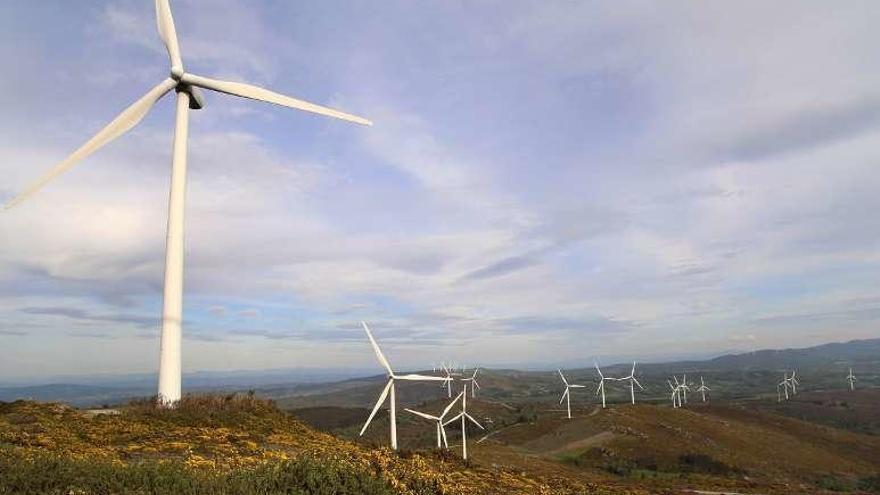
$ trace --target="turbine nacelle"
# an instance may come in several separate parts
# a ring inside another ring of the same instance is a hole
[[[177,92],[184,92],[188,93],[190,97],[189,104],[189,108],[193,110],[198,110],[204,108],[205,102],[203,92],[198,88],[193,86],[182,84],[178,84],[175,88]]]

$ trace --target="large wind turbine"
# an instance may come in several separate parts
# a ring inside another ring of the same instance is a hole
[[[462,398],[464,392],[461,392],[456,398],[449,403],[439,416],[436,416],[410,409],[404,409],[407,411],[416,415],[436,422],[437,440],[437,449],[448,448],[448,444],[443,421],[445,417],[449,412],[458,400]]]
[[[461,420],[462,444],[462,456],[464,460],[467,460],[467,439],[466,434],[467,420],[472,422],[481,429],[485,429],[471,415],[467,413],[466,407],[467,397],[467,382],[465,382],[463,390],[461,394],[461,404],[462,408],[460,413],[443,424],[444,426],[453,422],[459,419]]]
[[[171,64],[169,76],[150,90],[79,148],[5,205],[4,209],[8,209],[22,202],[58,176],[137,125],[164,95],[172,90],[176,91],[176,112],[168,215],[158,385],[158,398],[164,405],[173,405],[181,398],[181,335],[184,251],[184,223],[189,109],[203,108],[203,100],[197,88],[205,89],[256,100],[336,118],[364,125],[372,125],[366,119],[280,94],[249,84],[225,81],[194,75],[184,70],[179,44],[168,0],[155,0],[158,30],[167,50]]]
[[[796,370],[793,370],[791,375],[788,379],[792,390],[792,395],[797,395],[797,386],[800,382],[799,381],[796,377]]]
[[[399,375],[395,374],[390,364],[381,351],[381,350],[373,337],[368,326],[365,322],[361,322],[378,360],[387,372],[388,380],[375,405],[360,432],[360,436],[362,436],[380,407],[390,395],[389,408],[390,432],[391,446],[395,451],[397,447],[396,408],[395,386],[396,380],[413,381],[444,381],[448,378],[414,374]]]
[[[630,381],[631,395],[631,400],[633,405],[635,404],[634,393],[634,386],[638,385],[641,390],[645,390],[642,386],[634,376],[635,367],[636,363],[634,361],[633,364],[630,375],[619,379],[620,381],[624,381],[628,380]]]
[[[849,383],[850,389],[852,392],[854,389],[854,382],[856,381],[856,377],[853,374],[852,368],[849,368],[849,373],[846,379]]]
[[[560,369],[558,372],[565,386],[565,390],[559,402],[561,404],[564,399],[566,401],[567,411],[567,418],[571,420],[570,401],[570,388],[583,388],[586,386],[575,384],[570,384],[566,379]]]
[[[705,384],[702,376],[700,376],[700,381],[701,385],[700,386],[697,390],[701,393],[702,398],[702,402],[706,402],[706,392],[712,390],[707,386]]]

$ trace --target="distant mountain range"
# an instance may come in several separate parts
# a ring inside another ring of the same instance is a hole
[[[295,397],[298,404],[349,403],[354,396],[364,395],[363,402],[368,403],[375,384],[383,382],[383,377],[364,370],[313,370],[292,369],[282,370],[227,372],[199,372],[184,375],[185,390],[197,392],[218,392],[257,389],[263,396],[281,399]],[[829,370],[837,374],[851,366],[859,373],[880,374],[880,338],[826,344],[801,349],[761,350],[745,353],[724,355],[710,359],[657,363],[639,363],[639,373],[657,375],[696,371],[705,372],[797,370],[801,373],[818,373]],[[154,395],[155,376],[145,375],[74,377],[68,382],[34,385],[0,386],[0,401],[8,402],[18,399],[66,402],[80,407],[123,402],[132,398]],[[609,373],[621,373],[628,370],[630,363],[602,366]],[[520,373],[524,378],[547,373],[532,371]],[[589,367],[580,370],[583,375],[592,374],[596,371]],[[571,369],[575,375],[579,370]]]
[[[730,354],[717,357],[701,363],[704,368],[723,370],[738,369],[754,370],[784,368],[810,369],[815,371],[821,369],[835,369],[844,366],[849,366],[874,369],[880,368],[880,338],[875,339],[857,340],[841,343],[830,343],[812,347],[796,349],[764,350],[739,354]]]

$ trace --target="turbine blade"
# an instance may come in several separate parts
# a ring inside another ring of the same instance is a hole
[[[446,435],[444,426],[441,422],[441,433],[443,444],[445,448],[448,448],[447,436]]]
[[[583,385],[576,384],[572,384],[568,386],[571,388],[585,388],[585,386]]]
[[[232,95],[256,100],[336,118],[364,125],[371,126],[372,122],[364,118],[290,97],[248,84],[217,80],[186,73],[181,80],[187,84]]]
[[[640,383],[634,376],[632,379],[637,386],[642,390],[644,390],[644,388]]]
[[[367,335],[370,342],[379,361],[382,366],[385,367],[390,376],[395,375],[388,361],[383,354],[381,350],[373,337],[371,332],[366,322],[362,321],[362,325]]]
[[[445,382],[449,380],[445,377],[441,377],[425,375],[417,374],[407,374],[403,375],[395,376],[396,379],[412,381],[440,381]]]
[[[559,401],[560,405],[566,397],[569,393],[569,389],[567,386]]]
[[[476,379],[472,379],[472,382],[476,389],[481,389],[481,387]]]
[[[458,414],[452,418],[442,423],[444,426],[449,424],[461,418],[463,414],[464,413],[460,413]]]
[[[460,400],[464,393],[465,392],[460,392],[458,396],[455,397],[446,407],[440,417],[442,418],[446,416],[453,406]]]
[[[361,430],[359,436],[362,436],[379,409],[384,402],[388,395],[393,384],[393,379],[389,379],[384,389],[374,407],[372,411]]]
[[[168,0],[155,0],[155,7],[156,11],[158,32],[166,47],[172,67],[178,67],[182,72],[182,62],[177,35],[170,7]]]
[[[566,379],[561,371],[561,369],[558,369],[558,372],[562,380],[567,387],[568,385],[568,383]]]
[[[475,420],[472,416],[466,413],[465,412],[465,417],[468,419],[481,429],[484,429],[480,423]]]
[[[132,128],[142,120],[159,99],[176,86],[177,82],[169,78],[160,83],[122,112],[112,121],[78,149],[28,187],[5,205],[4,209],[12,208],[26,199],[41,189],[48,183],[108,143],[117,138]]]
[[[431,420],[437,421],[441,418],[424,413],[406,408],[404,410],[420,417]]]

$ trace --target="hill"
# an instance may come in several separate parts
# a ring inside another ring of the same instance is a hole
[[[549,477],[528,470],[465,464],[456,458],[430,452],[397,454],[384,449],[372,449],[314,430],[275,408],[271,403],[246,396],[186,398],[175,411],[158,410],[147,401],[99,414],[62,405],[31,402],[0,403],[0,493],[251,493],[452,494],[552,494],[611,493],[606,490],[577,481]]]
[[[656,404],[618,405],[605,409],[577,404],[571,420],[565,419],[563,410],[535,404],[514,405],[480,398],[468,402],[473,414],[487,427],[487,432],[470,431],[469,451],[477,464],[495,463],[555,477],[622,489],[679,492],[683,490],[730,490],[742,493],[820,493],[830,491],[880,492],[880,437],[827,426],[841,421],[833,409],[830,414],[812,410],[808,420],[793,417],[806,405],[831,408],[825,393],[806,392],[789,404],[776,405],[775,401],[748,401],[743,403],[691,404],[682,410]],[[310,408],[291,413],[340,436],[356,440],[366,409]],[[398,419],[398,439],[406,448],[431,449],[435,432],[423,419],[402,413]],[[876,421],[880,400],[880,391],[870,390],[847,394],[851,410],[864,421]],[[387,416],[380,415],[360,442],[371,447],[387,443]],[[441,399],[418,405],[417,409],[431,413],[444,407]],[[448,428],[453,450],[460,448],[457,423]]]

